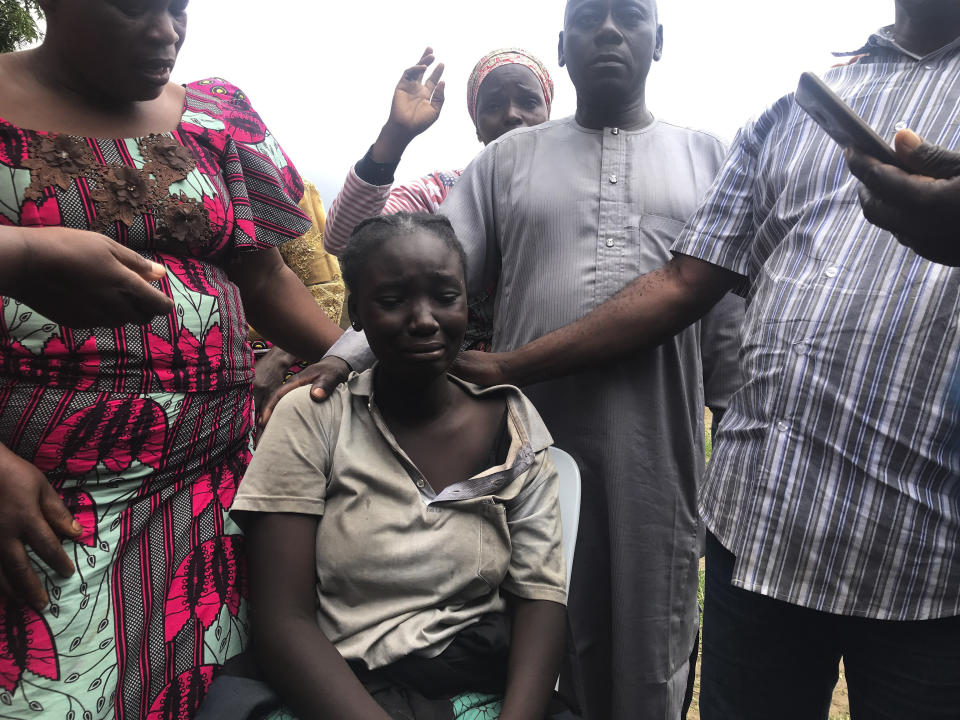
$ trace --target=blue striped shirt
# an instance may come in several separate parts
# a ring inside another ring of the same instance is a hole
[[[771,597],[829,613],[889,620],[917,620],[960,616],[960,270],[926,261],[862,218],[856,183],[845,164],[840,150],[788,95],[741,130],[708,199],[673,247],[674,252],[697,257],[742,274],[748,303],[740,353],[744,384],[731,400],[699,504],[707,526],[736,557],[733,585]],[[887,28],[872,36],[853,63],[827,71],[824,80],[886,139],[908,125],[928,140],[952,149],[960,149],[960,40],[923,58],[899,48]]]

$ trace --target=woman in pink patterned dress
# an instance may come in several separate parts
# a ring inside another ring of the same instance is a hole
[[[48,22],[46,40],[38,49],[0,56],[0,621],[0,716],[7,718],[154,720],[191,717],[218,667],[243,649],[247,627],[241,536],[225,514],[250,455],[252,352],[246,341],[247,320],[265,336],[304,357],[318,357],[340,333],[283,263],[276,247],[310,227],[297,205],[303,187],[297,174],[242,92],[222,79],[204,80],[181,88],[168,80],[184,36],[186,0],[41,0]]]

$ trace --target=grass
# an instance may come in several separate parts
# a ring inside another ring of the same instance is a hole
[[[841,662],[839,679],[833,695],[829,720],[850,720],[850,716],[845,675],[845,671]],[[700,720],[699,705],[700,679],[699,659],[698,664],[694,689],[694,699],[687,717],[690,720]],[[710,431],[712,420],[712,415],[709,410],[705,410],[705,425],[706,429],[705,446],[706,461],[709,462],[712,450]],[[703,608],[705,575],[704,562],[701,558],[699,570],[698,603]]]

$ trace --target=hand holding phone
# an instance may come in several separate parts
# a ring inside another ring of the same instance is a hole
[[[956,232],[960,225],[960,152],[925,142],[910,130],[900,130],[895,139],[897,154],[910,169],[906,173],[854,149],[844,151],[850,171],[862,182],[858,190],[864,215],[870,222],[893,233],[897,240],[928,260],[953,267],[960,267],[960,235]]]
[[[807,72],[801,75],[795,97],[797,104],[808,113],[815,122],[836,142],[843,147],[852,147],[884,163],[907,170],[891,146],[881,137],[821,80],[814,74]]]

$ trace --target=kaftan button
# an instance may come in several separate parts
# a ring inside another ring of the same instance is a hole
[[[610,238],[608,238],[605,243],[608,248],[613,248],[615,244],[615,243],[614,239]]]
[[[615,184],[618,182],[618,178],[616,174],[611,174],[609,177],[609,181],[611,184]]]

